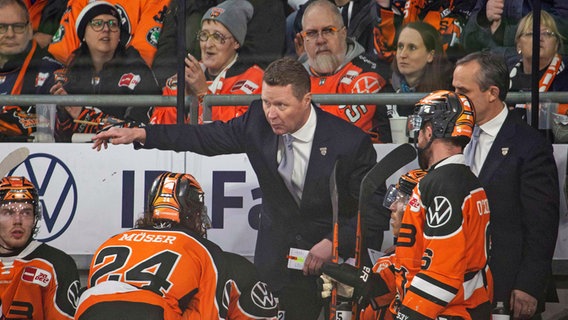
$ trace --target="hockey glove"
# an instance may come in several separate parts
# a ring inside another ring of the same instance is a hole
[[[94,133],[100,129],[104,124],[104,114],[93,109],[87,108],[83,108],[80,114],[77,118],[74,125],[73,130],[74,133]]]
[[[338,286],[338,295],[348,297],[351,295],[351,299],[361,306],[365,306],[370,303],[374,310],[378,308],[373,298],[389,292],[386,285],[379,275],[372,272],[371,268],[364,266],[360,270],[351,265],[345,263],[341,264],[329,263],[324,263],[322,267],[322,278],[329,278],[333,281],[337,282]],[[322,290],[322,297],[324,292]]]

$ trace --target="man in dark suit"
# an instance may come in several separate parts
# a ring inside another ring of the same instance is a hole
[[[458,93],[466,94],[473,102],[476,112],[476,131],[480,132],[477,142],[472,141],[464,151],[465,156],[487,193],[491,215],[491,236],[490,267],[494,277],[494,303],[501,301],[510,309],[512,317],[524,319],[538,318],[544,308],[547,286],[551,281],[551,265],[558,230],[559,214],[559,181],[552,146],[539,132],[511,113],[503,102],[508,92],[509,80],[507,68],[503,60],[486,52],[479,52],[468,55],[457,62],[453,79],[453,85]]]
[[[318,297],[315,279],[319,275],[321,264],[332,259],[332,207],[329,184],[334,164],[339,160],[338,169],[336,174],[339,200],[340,229],[339,233],[340,255],[345,258],[352,257],[355,244],[355,225],[359,188],[363,176],[376,162],[376,153],[368,135],[355,126],[320,109],[311,103],[310,80],[308,73],[300,63],[290,58],[284,58],[275,61],[267,68],[263,80],[262,100],[253,102],[245,114],[226,123],[219,122],[198,126],[150,126],[143,128],[113,128],[94,136],[94,148],[100,150],[101,146],[107,147],[107,143],[118,144],[137,143],[138,147],[180,151],[190,151],[209,156],[223,154],[246,153],[257,176],[263,195],[263,207],[258,234],[255,255],[255,263],[263,280],[268,284],[279,299],[280,309],[284,311],[286,319],[316,319],[322,307],[322,301]],[[308,251],[302,270],[294,270],[287,267],[291,247]],[[292,164],[291,177],[286,178],[278,169],[285,163]],[[285,142],[292,136],[291,154],[286,149]]]

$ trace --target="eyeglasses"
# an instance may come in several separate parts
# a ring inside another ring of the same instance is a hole
[[[199,41],[204,42],[205,42],[210,38],[212,38],[214,43],[219,44],[224,44],[226,40],[232,38],[232,36],[228,36],[222,35],[223,34],[217,32],[210,34],[209,32],[205,31],[201,31],[197,32],[196,37]]]
[[[106,21],[105,21],[101,19],[94,19],[89,22],[89,23],[91,27],[94,31],[98,32],[103,30],[105,25],[108,25],[110,31],[115,32],[119,31],[119,26],[118,21],[114,19]]]
[[[323,28],[321,31],[317,30],[312,30],[302,31],[301,33],[302,37],[303,37],[308,40],[316,40],[321,33],[322,38],[326,38],[326,39],[334,35],[338,32],[344,28],[344,27],[339,28],[330,26],[330,27]]]
[[[7,33],[9,28],[11,27],[13,32],[17,34],[21,34],[24,33],[29,23],[27,22],[23,23],[4,24],[0,24],[0,34],[4,34]]]
[[[555,38],[558,35],[554,32],[550,31],[546,30],[548,31],[544,31],[540,32],[540,38],[547,39]],[[533,33],[532,31],[528,31],[530,32],[525,32],[520,35],[526,37],[531,37],[532,39]]]

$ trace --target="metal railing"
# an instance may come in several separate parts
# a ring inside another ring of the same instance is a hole
[[[177,100],[176,96],[144,95],[0,95],[0,105],[18,105],[22,106],[42,104],[47,105],[53,104],[71,106],[75,105],[79,106],[86,105],[123,107],[128,106],[140,107],[157,106],[176,106]],[[376,94],[313,94],[313,101],[317,103],[334,105],[343,104],[375,104],[379,105],[394,104],[414,104],[428,93],[378,93]],[[204,122],[211,120],[211,106],[249,105],[252,100],[260,99],[260,95],[205,95],[203,103],[204,108],[203,115]],[[542,92],[539,97],[541,102],[549,102],[568,103],[568,92]],[[509,92],[506,101],[511,104],[524,103],[531,101],[531,92]],[[189,107],[197,115],[195,98],[189,96],[185,98],[185,106]],[[197,123],[197,117],[192,116],[192,124]]]

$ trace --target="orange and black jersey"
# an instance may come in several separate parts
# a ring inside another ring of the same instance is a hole
[[[334,93],[343,94],[368,93],[377,93],[385,87],[386,81],[379,73],[378,65],[368,59],[363,55],[364,49],[360,44],[348,39],[348,46],[345,61],[338,71],[330,75],[318,75],[305,61],[304,65],[310,74],[312,94],[330,94]],[[320,105],[322,109],[355,125],[370,135],[375,143],[382,142],[392,142],[390,127],[385,107],[373,105],[353,105],[344,104],[340,105]]]
[[[474,319],[489,318],[489,304],[492,298],[493,283],[487,264],[489,245],[488,229],[490,212],[486,195],[478,180],[463,162],[463,155],[455,155],[444,160],[431,169],[415,188],[404,214],[393,261],[397,289],[401,302],[398,312],[401,318],[435,319],[438,315],[456,316],[465,319]]]
[[[396,45],[395,40],[397,31],[406,24],[416,21],[422,21],[428,23],[436,28],[441,33],[444,49],[450,57],[462,55],[461,42],[463,28],[464,28],[468,17],[476,4],[476,0],[393,0],[391,8],[384,8],[377,5],[375,9],[377,12],[379,19],[373,30],[374,38],[374,46],[379,58],[384,60],[391,61],[396,53]]]
[[[99,306],[118,301],[157,306],[162,310],[164,319],[216,319],[220,318],[241,319],[236,316],[244,309],[230,306],[238,301],[240,291],[249,288],[248,284],[240,288],[236,280],[235,291],[231,292],[232,266],[223,262],[225,253],[216,245],[210,241],[183,229],[156,230],[152,229],[133,229],[110,238],[96,251],[89,272],[88,289],[82,296],[77,312],[78,319],[84,314],[90,315]],[[259,301],[273,301],[271,293],[267,290]],[[276,314],[276,304],[272,306]],[[246,309],[253,314],[255,310]],[[248,273],[252,278],[255,273]],[[229,299],[223,300],[226,294]]]
[[[24,250],[15,256],[0,256],[0,294],[2,313],[1,319],[73,319],[80,289],[79,275],[74,260],[68,255],[57,249],[34,240],[27,245]]]
[[[39,94],[49,94],[49,89],[54,85],[54,72],[62,67],[60,63],[53,59],[47,51],[39,47],[33,39],[24,52],[14,56],[0,69],[0,95]],[[35,115],[35,106],[0,106],[0,138],[3,136],[25,136],[29,135],[36,130],[38,121]]]

